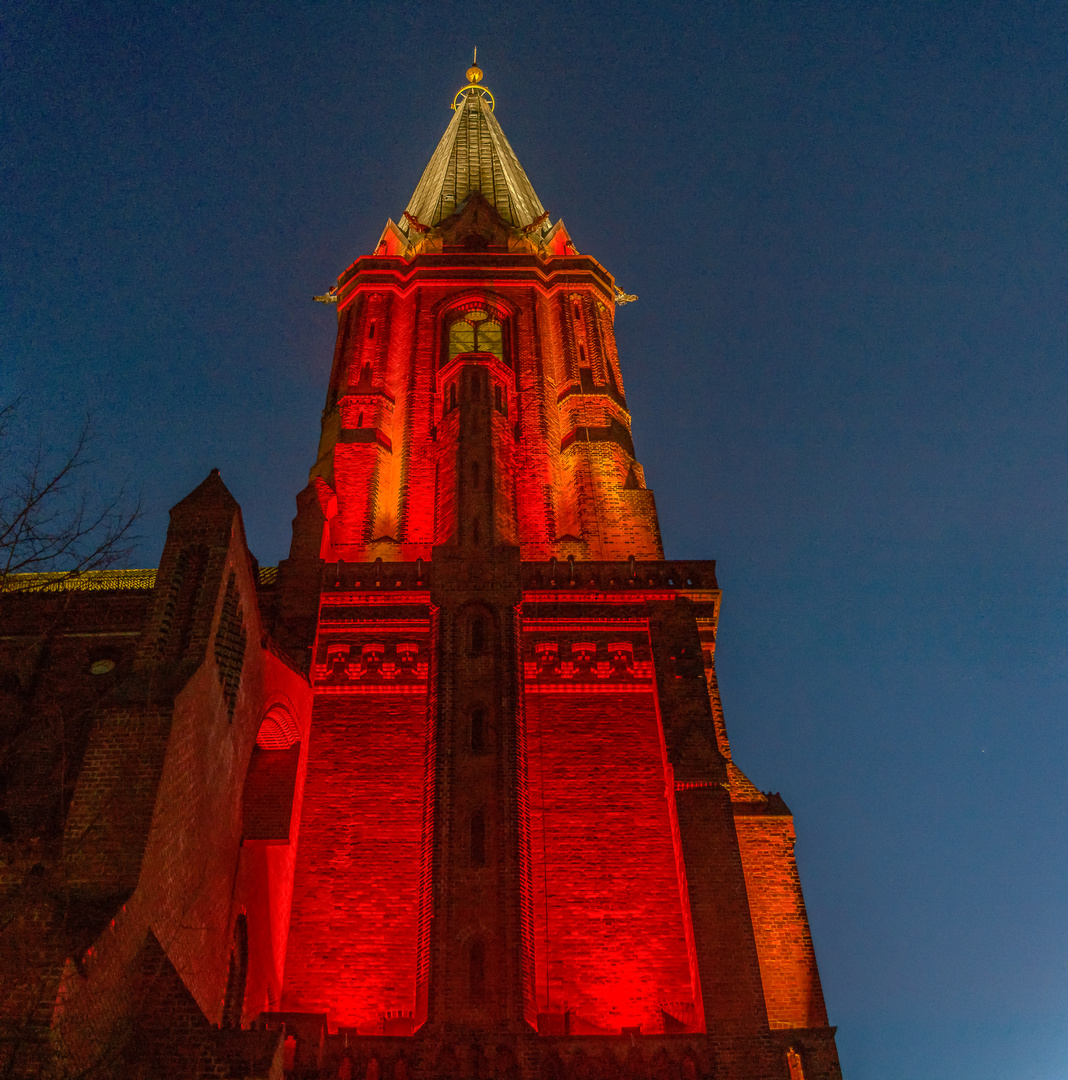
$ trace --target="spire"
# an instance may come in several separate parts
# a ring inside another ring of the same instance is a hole
[[[545,211],[493,113],[495,103],[492,93],[481,84],[484,72],[477,66],[477,49],[474,63],[467,71],[468,84],[456,94],[452,105],[454,116],[438,145],[408,205],[400,227],[407,235],[413,227],[412,218],[421,226],[434,227],[461,207],[471,192],[479,191],[507,223],[516,228],[525,228],[546,215]]]

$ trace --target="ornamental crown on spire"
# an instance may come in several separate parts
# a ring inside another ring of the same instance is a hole
[[[376,253],[410,255],[434,246],[432,234],[467,206],[473,194],[481,196],[500,219],[500,224],[516,235],[508,245],[511,251],[518,242],[543,254],[578,254],[560,222],[551,224],[547,213],[494,114],[495,101],[491,92],[482,84],[483,72],[477,65],[477,60],[467,71],[467,85],[457,92],[451,105],[454,114],[430,160],[398,224],[388,223]]]

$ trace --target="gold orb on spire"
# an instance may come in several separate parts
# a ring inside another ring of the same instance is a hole
[[[455,94],[451,107],[454,111],[466,102],[473,104],[480,108],[488,106],[489,110],[494,111],[495,103],[492,93],[483,86],[479,85],[483,78],[483,71],[477,64],[477,47],[474,51],[474,61],[471,67],[466,71],[467,84]]]
[[[482,81],[483,76],[483,72],[477,65],[477,46],[474,50],[473,65],[466,71],[466,76],[469,84],[474,85]]]

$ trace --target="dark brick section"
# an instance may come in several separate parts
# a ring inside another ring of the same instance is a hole
[[[466,544],[453,549],[435,548],[431,591],[441,622],[433,858],[434,908],[431,928],[428,1026],[435,1031],[458,1023],[480,1030],[517,1029],[531,1010],[524,992],[520,864],[521,832],[517,791],[519,752],[516,727],[515,606],[518,601],[518,549],[498,548],[492,560],[481,557]],[[472,819],[477,812],[485,823],[483,859],[473,858]],[[471,717],[475,709],[483,710],[485,733],[481,750],[471,748]]]
[[[680,591],[693,590],[718,592],[714,561],[694,561],[632,560],[612,562],[554,558],[543,562],[523,562],[522,585],[526,590],[560,587],[576,588],[584,586],[600,587],[616,592],[636,589],[667,588]]]
[[[561,440],[560,447],[561,452],[567,449],[575,442],[607,442],[614,443],[623,449],[629,456],[634,457],[634,445],[630,433],[624,425],[613,419],[611,423],[603,427],[585,426],[578,427],[568,432]]]
[[[230,573],[215,638],[214,653],[220,680],[227,703],[228,716],[232,719],[243,667],[247,640],[243,615],[235,583],[235,575]]]
[[[513,1037],[498,1032],[473,1037],[471,1032],[457,1031],[438,1037],[398,1038],[361,1036],[348,1032],[328,1033],[323,1015],[279,1013],[264,1017],[261,1023],[277,1031],[283,1027],[292,1039],[290,1076],[297,1077],[361,1078],[377,1076],[386,1080],[456,1080],[522,1080],[734,1080],[736,1076],[764,1080],[792,1080],[786,1055],[792,1051],[800,1057],[805,1079],[842,1080],[833,1047],[834,1028],[800,1029],[789,1033],[789,1039],[776,1032],[753,1037],[674,1035],[646,1036],[585,1036],[539,1037],[530,1032]]]
[[[674,790],[679,850],[685,873],[706,1027],[741,1034],[766,1028],[767,1022],[746,891],[729,795],[724,786],[728,776],[717,746],[705,681],[700,640],[690,600],[681,596],[674,601],[653,603],[650,620],[661,719]]]
[[[254,1015],[281,989],[275,937],[286,932],[294,825],[284,814],[300,800],[309,701],[307,684],[265,639],[258,615],[255,564],[245,547],[239,509],[214,473],[173,511],[167,546],[150,592],[136,579],[124,594],[122,573],[55,591],[24,595],[0,594],[0,686],[5,694],[0,762],[16,767],[29,749],[41,764],[24,778],[8,774],[6,827],[0,831],[0,873],[7,907],[0,922],[0,1056],[6,1077],[38,1076],[58,1069],[74,1075],[282,1077],[281,1034],[220,1029],[234,922],[250,926],[239,982],[231,976],[232,1017]],[[290,710],[298,736],[282,768],[256,770],[251,786],[246,778],[263,709]],[[274,846],[242,848],[242,793],[248,786],[254,831],[272,833]]]

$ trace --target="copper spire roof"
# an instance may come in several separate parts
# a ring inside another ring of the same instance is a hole
[[[473,191],[480,191],[505,221],[517,228],[523,228],[545,215],[544,209],[493,113],[493,96],[479,84],[483,73],[474,65],[468,72],[469,84],[457,94],[453,104],[455,113],[427,166],[405,212],[423,226],[433,227],[456,211]],[[406,216],[399,227],[407,234],[412,227]]]

